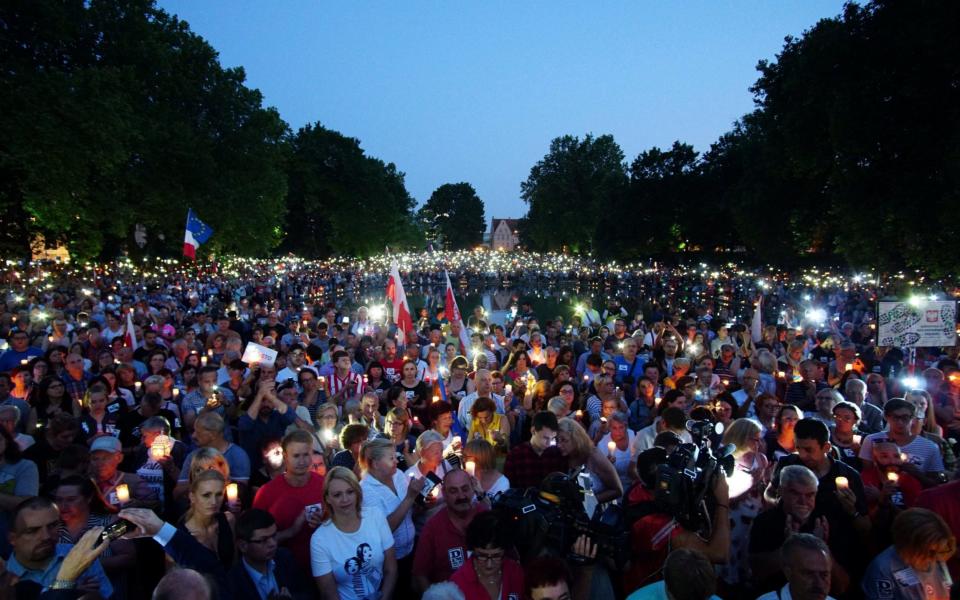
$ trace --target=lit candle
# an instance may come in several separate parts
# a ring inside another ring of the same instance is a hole
[[[175,399],[179,396],[180,392],[181,391],[177,388],[173,388],[172,392],[173,396]]]
[[[583,379],[585,383],[586,382],[589,381],[589,377],[588,375],[584,375]]]
[[[582,419],[584,414],[582,410],[577,410],[575,414],[576,418],[578,419]]]
[[[138,393],[141,390],[142,384],[140,381],[138,381],[134,383],[135,389]]]
[[[505,391],[507,394],[511,394],[512,392],[512,384],[506,384],[505,387]]]
[[[454,436],[452,439],[451,446],[455,446],[460,445],[462,441],[460,436]]]
[[[467,460],[465,464],[465,469],[467,473],[471,476],[475,476],[476,463],[472,460]]]
[[[854,434],[853,437],[853,441],[855,445],[860,445],[862,440],[862,436]]]
[[[779,379],[783,379],[786,377],[786,373],[783,371],[778,371],[777,376]]]
[[[214,354],[213,350],[211,349],[210,348],[207,352],[207,356],[212,359]]]
[[[208,360],[207,356],[202,356],[201,359],[201,365],[203,366],[207,366]]]
[[[226,494],[228,502],[232,503],[237,501],[238,497],[238,483],[229,483],[226,487]]]
[[[607,445],[608,451],[611,456],[613,456],[617,446],[616,441],[610,440]]]
[[[662,400],[662,399],[660,396],[656,396],[654,400],[656,408],[657,406],[658,408],[660,404]]]
[[[853,364],[846,364],[844,368],[845,371],[852,371],[853,369]]]
[[[159,459],[170,455],[172,447],[171,439],[167,436],[163,435],[158,435],[151,444],[150,453],[152,458]]]
[[[837,489],[849,489],[849,482],[846,477],[840,476],[835,479],[835,482]]]
[[[432,398],[432,402],[435,403],[439,402],[440,400],[440,396],[438,395],[434,395]]]
[[[22,359],[20,362],[21,366],[25,366],[29,363],[28,359]]]
[[[130,498],[128,484],[121,484],[116,487],[116,494],[118,501],[122,504],[128,502]]]
[[[887,475],[887,480],[892,483],[897,484],[899,480],[899,476],[898,473],[894,472],[888,472]]]
[[[907,454],[905,453],[901,453],[899,457],[901,462],[908,462],[909,458]]]

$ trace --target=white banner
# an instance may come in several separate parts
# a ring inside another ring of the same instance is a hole
[[[956,302],[952,300],[944,301],[920,299],[912,299],[911,301],[878,302],[878,345],[900,347],[935,347],[954,346],[956,342]]]
[[[249,365],[258,364],[264,364],[270,366],[275,363],[278,353],[277,351],[271,349],[253,342],[248,342],[241,360]]]

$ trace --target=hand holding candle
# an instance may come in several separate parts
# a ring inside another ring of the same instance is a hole
[[[116,487],[116,494],[117,498],[121,505],[129,502],[130,498],[129,489],[127,484],[121,484]]]

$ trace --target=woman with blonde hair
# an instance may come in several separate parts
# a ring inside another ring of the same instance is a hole
[[[584,470],[591,478],[593,493],[598,503],[608,502],[622,497],[624,492],[619,476],[615,468],[606,455],[593,445],[592,441],[586,431],[578,422],[571,418],[567,417],[558,420],[557,446],[568,462],[569,472],[574,475]]]
[[[498,496],[510,488],[510,483],[507,477],[496,469],[497,455],[494,447],[485,440],[477,439],[468,442],[464,448],[464,464],[468,473],[474,476],[479,482],[484,494],[492,501]],[[473,471],[471,474],[469,462],[473,462]]]
[[[893,544],[877,556],[871,563],[862,581],[862,590],[868,599],[885,598],[896,600],[905,600],[917,598],[928,598],[945,599],[950,597],[950,578],[946,563],[956,552],[956,539],[945,520],[933,511],[921,508],[910,508],[902,512],[894,519],[892,529]],[[881,587],[881,582],[895,582],[891,585]],[[877,590],[888,591],[887,595],[878,595]],[[909,577],[901,576],[908,571]]]
[[[748,549],[751,525],[763,507],[763,493],[768,465],[768,460],[761,450],[762,439],[760,426],[752,419],[736,419],[723,434],[722,444],[732,444],[735,448],[733,455],[735,460],[733,475],[728,479],[731,529],[730,536],[731,544],[730,559],[728,563],[720,568],[719,575],[727,584],[736,585],[749,581]]]
[[[235,521],[232,513],[221,511],[225,495],[227,480],[219,470],[209,469],[195,473],[192,469],[189,490],[190,506],[177,528],[190,535],[208,550],[214,554],[225,569],[231,569],[234,559],[234,531]],[[197,464],[195,459],[191,465]]]
[[[385,515],[376,507],[364,506],[362,488],[355,474],[349,468],[335,467],[328,471],[324,484],[323,503],[323,522],[312,535],[310,545],[312,573],[323,600],[392,599],[397,579],[397,561],[394,548],[394,538]]]

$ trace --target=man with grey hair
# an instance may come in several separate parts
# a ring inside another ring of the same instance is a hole
[[[457,413],[457,418],[464,429],[469,431],[472,419],[470,411],[471,408],[478,398],[485,397],[493,399],[496,405],[496,413],[505,414],[504,402],[504,398],[493,393],[492,380],[492,373],[487,369],[479,369],[475,375],[475,380],[476,390],[462,399],[459,405]]]
[[[17,406],[11,405],[0,405],[0,426],[6,429],[10,435],[15,441],[22,452],[35,443],[34,437],[16,431],[16,427],[21,417],[21,413]]]
[[[867,384],[863,380],[851,378],[846,383],[843,393],[846,400],[858,406],[861,411],[861,419],[857,426],[858,430],[864,434],[869,434],[879,432],[884,428],[884,424],[882,410],[875,405],[865,402],[867,391]]]
[[[782,588],[786,582],[783,559],[780,550],[787,538],[796,533],[812,534],[825,542],[829,540],[829,527],[826,517],[815,515],[819,482],[816,474],[804,465],[791,465],[783,468],[779,475],[779,499],[776,508],[760,513],[751,527],[748,553],[751,570],[758,589],[776,590]],[[849,574],[831,558],[831,569],[836,589],[845,590],[849,584]]]
[[[833,600],[829,593],[831,585],[832,567],[832,560],[829,548],[823,540],[813,535],[796,532],[785,541],[779,552],[784,576],[787,582],[779,591],[772,591],[760,596],[757,600]]]

